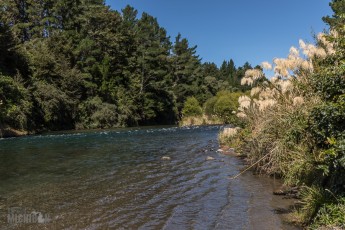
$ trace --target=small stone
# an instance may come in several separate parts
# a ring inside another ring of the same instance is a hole
[[[217,152],[223,152],[225,150],[219,149],[218,148]]]
[[[171,157],[167,156],[164,156],[160,159],[163,160],[171,160]]]
[[[212,160],[216,159],[210,156],[207,156],[206,159],[207,161]]]

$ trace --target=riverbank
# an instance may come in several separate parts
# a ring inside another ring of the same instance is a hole
[[[193,126],[210,125],[224,125],[224,122],[220,119],[215,116],[214,117],[203,115],[201,116],[187,116],[182,118],[179,122],[179,126]]]
[[[335,190],[335,186],[328,189],[329,184],[341,185],[342,177],[332,180],[330,177],[323,179],[324,187],[316,186],[314,184],[319,182],[324,175],[320,175],[320,166],[310,164],[299,170],[308,171],[302,179],[302,181],[292,180],[289,176],[293,175],[296,178],[301,177],[302,173],[298,170],[301,164],[292,163],[298,159],[303,162],[308,160],[308,155],[304,152],[297,153],[305,157],[300,159],[298,154],[290,155],[277,155],[277,152],[268,151],[257,143],[261,142],[254,134],[247,129],[233,128],[224,128],[219,135],[219,141],[222,146],[222,151],[227,154],[241,157],[246,162],[247,166],[244,171],[251,169],[260,174],[271,176],[278,176],[283,179],[284,187],[277,189],[273,193],[279,195],[291,195],[299,199],[298,203],[295,207],[288,220],[290,222],[311,229],[343,229],[345,226],[345,198],[343,195],[344,189]],[[285,164],[286,171],[282,171],[275,167],[280,164]],[[266,147],[274,143],[270,142],[266,142]],[[242,173],[235,176],[236,178],[242,176]],[[338,174],[343,173],[339,169]],[[231,145],[233,148],[226,147]],[[337,195],[334,191],[338,191]],[[235,146],[236,151],[233,151]],[[288,161],[291,164],[287,165]]]
[[[251,175],[257,179],[261,184],[261,189],[265,188],[266,194],[266,199],[270,199],[272,201],[270,203],[274,211],[271,215],[278,215],[284,227],[282,229],[288,230],[297,229],[302,229],[302,225],[295,220],[294,213],[300,202],[296,195],[296,191],[284,185],[284,181],[281,179],[274,176],[270,176],[256,173],[252,170],[252,166],[245,155],[240,153],[237,153],[235,149],[226,145],[220,145],[220,149],[218,150],[221,154],[239,159],[242,162],[243,166],[242,170],[237,174],[231,177],[230,180],[244,180],[249,175]],[[268,227],[267,222],[263,223],[259,213],[263,211],[258,208],[262,202],[260,197],[255,197],[256,207],[252,211],[252,218],[255,223],[255,228],[260,229],[264,229]]]
[[[27,131],[18,130],[8,127],[6,128],[4,128],[0,129],[0,138],[4,138],[17,137],[25,136],[29,134]]]

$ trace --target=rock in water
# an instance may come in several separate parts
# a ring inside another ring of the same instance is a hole
[[[207,156],[206,159],[206,160],[210,161],[208,160],[212,160],[216,159],[210,156]]]
[[[167,156],[164,156],[160,159],[163,160],[171,160],[171,157]]]

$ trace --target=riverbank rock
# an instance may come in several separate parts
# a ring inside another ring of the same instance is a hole
[[[161,160],[167,160],[165,161],[171,160],[171,157],[167,156],[163,156],[162,158],[161,156]]]
[[[279,188],[273,191],[273,193],[274,195],[287,196],[295,198],[298,198],[299,196],[299,187],[292,187],[284,186],[284,185]]]
[[[234,156],[238,156],[241,155],[235,152],[236,151],[235,148],[231,148],[227,146],[221,146],[220,150],[218,150],[218,152],[224,155]]]
[[[206,159],[208,161],[214,160],[216,158],[210,157],[212,156],[207,156]]]

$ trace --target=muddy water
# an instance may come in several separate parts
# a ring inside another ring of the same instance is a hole
[[[58,133],[13,139],[0,139],[0,229],[296,229],[291,226],[284,224],[277,211],[285,208],[291,202],[272,196],[272,191],[279,183],[272,183],[272,179],[255,177],[248,172],[234,181],[228,178],[239,173],[243,166],[241,161],[234,157],[218,154],[217,133],[221,127],[217,126],[188,128],[166,127],[66,133]],[[171,160],[162,160],[162,156],[169,156]],[[209,155],[215,160],[206,160]],[[20,215],[27,218],[20,221]]]

